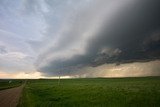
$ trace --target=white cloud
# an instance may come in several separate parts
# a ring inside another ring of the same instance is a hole
[[[0,71],[0,78],[6,79],[7,78],[21,79],[33,79],[44,78],[41,74],[40,72],[32,71],[33,72],[29,71],[29,73],[24,72],[22,71],[18,72],[18,71],[13,73],[9,73],[4,71]]]
[[[6,1],[0,3],[0,13],[1,17],[0,24],[0,46],[4,46],[7,51],[0,55],[0,70],[3,70],[5,72],[10,72],[23,71],[18,76],[24,75],[27,77],[28,74],[24,74],[24,72],[35,71],[35,68],[41,72],[40,74],[36,73],[32,75],[40,75],[41,73],[45,74],[53,74],[54,76],[55,69],[62,69],[63,64],[67,70],[62,73],[67,75],[66,71],[69,72],[70,75],[80,75],[82,74],[86,76],[89,74],[93,75],[102,76],[105,74],[107,76],[123,76],[127,74],[127,72],[129,76],[129,70],[139,70],[140,72],[134,75],[140,75],[141,71],[143,68],[138,65],[143,65],[144,68],[146,66],[141,63],[128,64],[126,67],[125,64],[118,66],[103,66],[92,68],[94,67],[88,67],[92,61],[103,61],[106,57],[98,56],[97,58],[97,54],[105,54],[109,57],[114,57],[119,55],[124,51],[119,48],[108,46],[104,43],[103,46],[99,46],[99,42],[93,41],[96,39],[102,41],[98,39],[104,39],[100,37],[104,35],[108,37],[113,36],[108,33],[102,34],[105,29],[109,32],[112,32],[111,28],[113,27],[112,22],[114,22],[118,15],[127,8],[135,1],[121,0],[116,1],[110,0],[93,1],[91,0],[81,0],[77,1],[73,0],[66,0],[62,1],[56,0],[26,0],[20,1]],[[153,38],[159,41],[159,35]],[[85,71],[91,71],[85,73],[78,68],[81,68]],[[108,69],[108,72],[102,71]],[[76,69],[78,71],[71,72]],[[93,74],[90,72],[94,70]],[[89,46],[93,44],[95,46]],[[114,72],[119,72],[119,74]],[[149,63],[145,63],[146,65]]]

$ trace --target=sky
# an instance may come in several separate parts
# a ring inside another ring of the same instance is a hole
[[[0,0],[0,78],[55,78],[60,75],[65,78],[80,77],[123,77],[156,76],[160,76],[160,10],[160,1],[156,0]]]

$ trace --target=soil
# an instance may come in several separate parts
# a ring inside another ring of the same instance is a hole
[[[23,89],[24,85],[21,85],[21,86],[9,89],[3,90],[0,91],[0,107],[16,107],[18,103]]]

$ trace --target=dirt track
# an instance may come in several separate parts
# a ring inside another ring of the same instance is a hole
[[[13,88],[0,91],[0,107],[16,107],[18,103],[19,99],[21,95],[22,90],[24,86],[24,85],[21,86]]]

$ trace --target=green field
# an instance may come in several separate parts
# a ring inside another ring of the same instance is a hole
[[[19,105],[19,107],[159,107],[160,105],[160,77],[145,77],[143,78],[115,78],[110,79],[104,78],[72,79],[65,79],[61,80],[59,87],[58,84],[58,80],[28,80],[24,89],[22,98],[21,99]]]
[[[22,85],[22,84],[24,80],[12,79],[0,79],[0,90],[2,90],[15,87]]]

